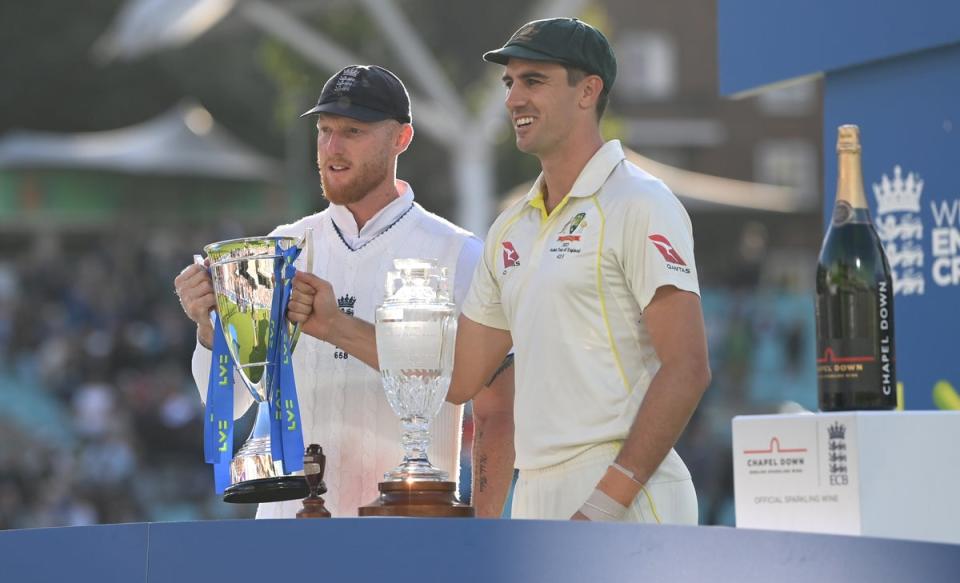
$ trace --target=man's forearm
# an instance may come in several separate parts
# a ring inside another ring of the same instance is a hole
[[[209,350],[212,350],[214,339],[214,330],[211,323],[197,324],[197,340],[203,347]]]
[[[473,413],[475,428],[473,444],[473,501],[478,517],[495,518],[502,516],[504,504],[511,485],[515,458],[514,439],[514,398],[515,392],[513,356],[509,355],[473,400]]]
[[[379,370],[375,329],[374,325],[358,318],[344,314],[337,319],[335,326],[331,326],[329,336],[323,340],[338,347],[347,353],[357,358],[375,370]]]
[[[472,501],[478,518],[497,518],[502,515],[504,506],[512,481],[515,456],[514,449],[514,428],[512,416],[498,416],[497,417],[477,422],[475,426],[475,433],[473,445]]]
[[[512,345],[512,340],[509,331],[489,327],[478,323],[461,314],[458,321],[454,366],[451,381],[446,400],[454,404],[463,404],[476,396],[490,380],[507,355]]]
[[[704,369],[689,367],[680,368],[662,367],[652,380],[631,428],[615,461],[635,475],[632,481],[621,473],[609,469],[599,484],[600,489],[623,505],[628,507],[640,489],[640,484],[645,484],[654,473],[678,439],[694,411],[709,381],[709,372]]]
[[[611,498],[625,510],[656,471],[678,439],[693,413],[710,381],[709,360],[699,295],[668,285],[659,287],[645,309],[643,320],[661,365],[648,386],[641,404],[614,464],[610,466],[598,484],[599,493],[596,502],[605,505],[605,499]]]
[[[708,376],[692,368],[669,369],[663,366],[651,381],[649,388],[617,459],[620,464],[631,469],[639,481],[646,482],[654,473],[682,433],[700,400],[708,382]]]

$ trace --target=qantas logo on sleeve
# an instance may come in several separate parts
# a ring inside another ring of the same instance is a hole
[[[680,266],[686,266],[685,262],[679,255],[674,247],[665,236],[659,234],[655,234],[648,237],[658,251],[668,263]]]
[[[510,241],[502,241],[503,251],[503,265],[505,270],[508,268],[518,266],[520,263],[520,258],[519,254]]]

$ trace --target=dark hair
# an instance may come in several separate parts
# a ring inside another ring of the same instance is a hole
[[[568,85],[572,87],[576,85],[591,74],[582,69],[568,65],[563,65],[566,70],[568,79]],[[598,121],[602,117],[609,101],[609,89],[605,84],[596,102],[596,113]]]

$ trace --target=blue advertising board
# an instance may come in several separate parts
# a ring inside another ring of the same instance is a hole
[[[824,227],[828,224],[835,196],[837,163],[835,148],[838,125],[860,125],[865,193],[893,272],[894,285],[897,376],[903,391],[903,405],[909,409],[960,409],[960,271],[960,26],[960,3],[955,0],[824,0],[788,1],[718,0],[718,43],[721,94],[734,94],[812,74],[824,74]]]
[[[837,127],[848,122],[860,126],[863,151],[864,187],[872,215],[890,264],[894,283],[897,376],[902,385],[907,409],[956,408],[960,405],[960,343],[957,336],[960,326],[960,44],[826,74],[824,105],[825,208],[824,225],[828,223],[835,192],[837,165],[835,154]]]

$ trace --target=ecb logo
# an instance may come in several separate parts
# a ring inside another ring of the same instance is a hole
[[[927,258],[921,204],[924,182],[917,173],[910,172],[904,177],[901,167],[897,164],[894,168],[892,179],[883,173],[880,183],[874,183],[873,187],[877,208],[876,227],[890,265],[895,295],[924,295],[928,281],[939,287],[960,285],[960,200],[929,202],[929,210],[932,221],[928,221],[931,258]]]
[[[844,486],[848,485],[848,479],[847,475],[843,474],[841,475],[833,475],[829,476],[829,482],[831,486]]]
[[[828,437],[828,478],[830,486],[845,486],[849,484],[848,469],[848,455],[847,446],[845,438],[846,430],[846,426],[838,421],[827,427]]]

